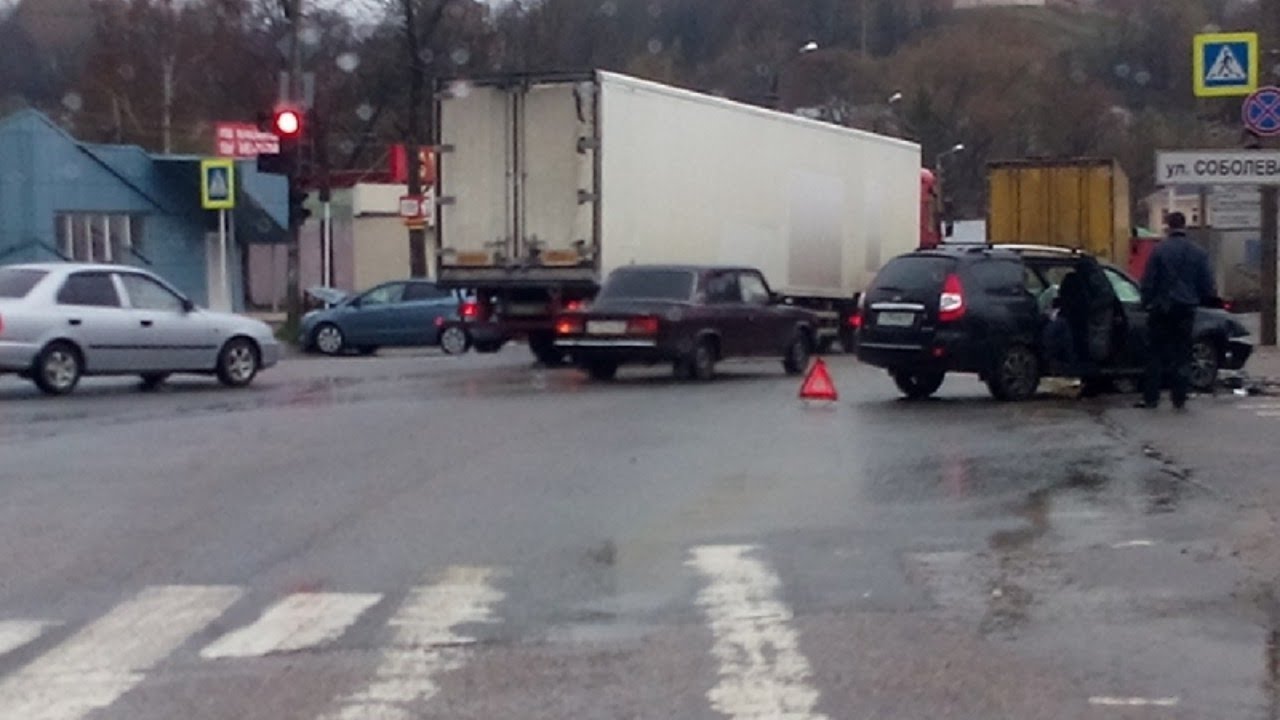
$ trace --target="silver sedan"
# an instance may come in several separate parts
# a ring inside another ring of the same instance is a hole
[[[269,326],[251,318],[201,309],[154,274],[128,266],[51,263],[0,267],[0,373],[13,372],[34,381],[47,394],[71,393],[83,375],[141,375],[144,388],[154,388],[174,373],[214,374],[226,386],[241,387],[250,384],[260,369],[277,364],[281,350]]]

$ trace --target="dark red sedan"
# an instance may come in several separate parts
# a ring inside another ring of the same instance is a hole
[[[678,378],[708,380],[714,376],[716,363],[727,358],[780,357],[789,375],[806,371],[814,345],[816,318],[809,311],[786,304],[773,293],[760,270],[742,267],[666,266],[627,266],[611,273],[588,310],[563,314],[555,319],[556,346],[570,355],[575,363],[596,380],[613,379],[620,365],[671,363]]]

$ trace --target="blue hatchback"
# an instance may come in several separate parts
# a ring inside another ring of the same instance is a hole
[[[314,288],[308,293],[332,305],[327,308],[310,312],[303,317],[298,342],[305,350],[332,355],[353,351],[369,355],[382,347],[428,346],[439,344],[440,327],[449,319],[456,318],[462,298],[460,292],[438,288],[433,282],[422,280],[404,280],[384,283],[357,295],[349,296],[330,288]]]

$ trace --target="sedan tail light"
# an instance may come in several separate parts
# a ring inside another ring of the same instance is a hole
[[[946,277],[940,297],[938,321],[945,323],[957,321],[964,317],[966,310],[966,305],[963,286],[958,275],[953,273]]]
[[[584,322],[581,317],[567,316],[562,316],[555,321],[555,331],[557,335],[571,335],[582,334],[584,330]]]
[[[652,316],[643,316],[629,319],[627,323],[627,335],[634,335],[651,336],[658,334],[659,326],[659,318]]]

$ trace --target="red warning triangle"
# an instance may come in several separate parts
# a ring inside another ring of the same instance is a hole
[[[801,399],[808,399],[834,401],[839,398],[833,382],[824,361],[819,357],[814,363],[803,383],[799,395]]]

